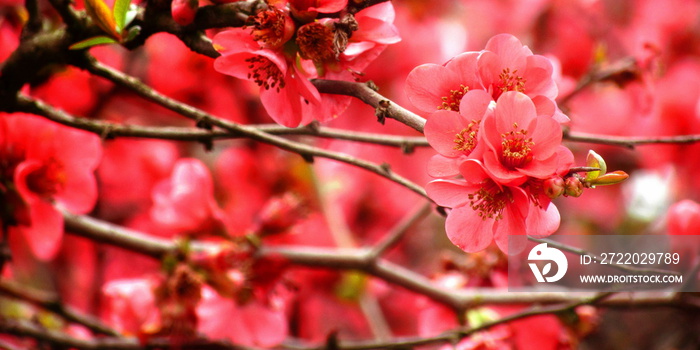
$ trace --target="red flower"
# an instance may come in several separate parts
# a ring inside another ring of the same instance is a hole
[[[491,96],[483,90],[477,90],[464,97],[461,101],[459,111],[447,110],[434,112],[426,122],[424,133],[429,143],[439,154],[432,158],[428,166],[428,171],[431,176],[440,177],[449,177],[458,175],[459,169],[459,163],[468,157],[478,159],[482,153],[483,147],[479,140],[480,124],[485,115],[493,112]]]
[[[39,117],[18,114],[10,116],[5,115],[0,118],[0,196],[5,198],[3,205],[13,214],[16,227],[12,231],[24,234],[34,254],[41,259],[48,260],[54,257],[60,246],[63,230],[63,218],[57,206],[71,212],[81,214],[89,212],[93,207],[97,198],[97,188],[95,178],[93,173],[99,162],[102,152],[99,137],[87,132],[66,127]]]
[[[546,179],[557,173],[560,168],[570,165],[573,160],[573,155],[567,148],[561,145],[562,133],[560,124],[549,115],[539,115],[535,105],[529,97],[519,92],[506,92],[499,98],[493,114],[488,115],[483,119],[480,134],[483,141],[487,146],[483,154],[485,168],[494,180],[502,184],[514,186],[521,185],[530,177],[541,179]]]
[[[214,187],[212,177],[207,167],[199,159],[179,159],[175,164],[171,177],[157,184],[154,188],[152,194],[154,204],[150,212],[152,218],[158,223],[172,230],[184,232],[198,232],[204,230],[210,231],[223,229],[223,212],[218,206],[214,198]]]
[[[420,110],[429,113],[438,110],[446,110],[459,111],[462,99],[467,92],[474,90],[482,90],[483,88],[479,79],[477,65],[478,52],[467,52],[454,57],[444,65],[430,64],[421,65],[412,70],[409,74],[406,81],[406,93],[410,101]]]
[[[476,252],[485,249],[494,239],[501,250],[508,252],[508,234],[526,234],[525,220],[529,210],[529,201],[526,192],[521,188],[501,185],[490,178],[485,171],[482,164],[476,160],[467,160],[460,166],[460,172],[465,180],[434,180],[426,185],[426,190],[430,198],[439,205],[452,208],[447,218],[446,225],[446,231],[449,239],[462,250],[469,252]]]
[[[197,309],[197,315],[199,319],[198,330],[209,337],[214,338],[224,338],[241,345],[248,346],[273,347],[280,344],[287,337],[288,329],[287,320],[285,314],[285,304],[283,300],[273,300],[267,304],[254,299],[242,304],[231,298],[224,298],[211,288],[206,285],[202,290],[202,300]]]
[[[280,124],[290,127],[295,127],[301,124],[307,124],[316,118],[320,103],[320,95],[318,91],[298,70],[296,66],[289,66],[284,56],[279,52],[263,48],[243,29],[238,28],[218,33],[213,39],[215,47],[221,52],[221,56],[214,61],[214,68],[221,73],[252,81],[260,87],[260,95],[263,106],[273,119]]]
[[[503,93],[507,91],[516,91],[524,93],[533,98],[538,95],[542,95],[552,100],[556,98],[558,91],[556,84],[552,76],[553,67],[548,58],[540,55],[534,55],[528,47],[523,45],[515,36],[508,34],[502,34],[492,37],[487,43],[485,49],[479,57],[478,62],[479,74],[484,87],[497,99]]]

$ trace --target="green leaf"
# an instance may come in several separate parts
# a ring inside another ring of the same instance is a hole
[[[130,6],[131,0],[115,0],[113,7],[113,14],[116,24],[118,33],[121,33],[124,29],[126,25],[127,12],[128,12]]]
[[[127,34],[126,39],[122,42],[128,42],[134,39],[141,31],[141,27],[139,26],[134,26],[130,28]]]
[[[77,50],[92,47],[98,45],[116,43],[118,42],[114,39],[106,36],[99,36],[95,37],[92,37],[73,44],[68,48],[72,50]]]

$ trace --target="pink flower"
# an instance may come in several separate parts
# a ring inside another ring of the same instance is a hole
[[[523,184],[530,177],[541,179],[549,178],[563,168],[567,168],[573,161],[573,155],[567,148],[561,145],[562,133],[560,124],[549,115],[539,115],[535,105],[529,97],[519,92],[507,92],[502,94],[498,100],[493,114],[484,117],[480,131],[480,137],[486,145],[483,156],[485,168],[495,181],[505,185],[515,186]]]
[[[0,197],[14,217],[15,231],[25,235],[32,251],[39,259],[48,260],[54,257],[60,247],[63,231],[63,218],[57,206],[74,213],[81,214],[89,212],[95,204],[97,197],[97,188],[95,178],[93,173],[99,162],[102,152],[99,137],[91,133],[66,127],[36,116],[17,114],[0,117]]]
[[[126,335],[140,335],[147,334],[160,329],[161,325],[160,313],[156,305],[155,297],[153,293],[155,286],[153,281],[146,279],[126,279],[112,281],[108,283],[103,287],[103,291],[105,298],[105,311],[103,316],[110,324],[115,326],[118,330]]]
[[[225,298],[216,293],[212,288],[205,286],[202,290],[202,300],[196,310],[199,321],[197,330],[214,339],[221,338],[228,339],[234,343],[246,346],[271,347],[278,345],[287,337],[288,329],[287,321],[284,310],[284,305],[281,300],[274,300],[266,305],[254,299],[242,305],[231,298]]]
[[[478,62],[479,75],[484,86],[493,96],[496,101],[502,93],[509,91],[516,91],[524,93],[532,98],[541,95],[552,100],[556,98],[558,91],[556,84],[552,76],[553,67],[549,59],[540,55],[534,55],[528,47],[523,45],[515,36],[508,34],[502,34],[492,37],[487,43],[485,49],[479,57]]]
[[[528,197],[523,188],[501,185],[490,178],[479,161],[470,159],[461,164],[460,169],[463,180],[434,180],[426,185],[426,190],[430,198],[439,205],[452,208],[447,218],[446,225],[447,235],[451,242],[463,250],[469,252],[476,252],[485,249],[495,239],[498,246],[504,252],[508,252],[508,234],[526,234],[525,220],[529,210],[529,202]]]
[[[493,113],[492,101],[490,95],[482,90],[476,90],[466,95],[461,101],[459,111],[445,110],[432,113],[425,126],[424,133],[429,143],[439,154],[432,158],[428,166],[428,171],[431,176],[438,177],[449,177],[458,175],[460,162],[467,158],[479,159],[484,147],[479,142],[479,133],[481,121],[487,113]]]
[[[395,13],[394,8],[391,2],[387,1],[365,8],[354,15],[358,25],[358,29],[352,33],[347,46],[342,54],[341,59],[348,66],[355,70],[363,70],[371,62],[389,45],[400,42],[401,40],[398,30],[393,23],[395,19]]]
[[[222,54],[214,62],[215,69],[221,73],[252,81],[260,87],[260,97],[263,105],[270,116],[278,123],[290,127],[295,127],[301,124],[307,124],[316,118],[320,103],[320,95],[317,89],[298,71],[296,66],[289,66],[284,56],[279,52],[263,48],[243,29],[238,28],[221,32],[213,38],[214,45]]]
[[[150,212],[152,218],[158,223],[170,229],[183,232],[198,232],[204,230],[223,230],[223,212],[218,206],[214,198],[214,187],[212,177],[207,167],[197,159],[187,158],[178,160],[175,164],[171,177],[159,183],[154,187],[152,195],[154,204]]]
[[[462,98],[471,90],[484,90],[479,78],[477,64],[478,52],[467,52],[454,57],[444,65],[430,64],[425,64],[417,67],[410,72],[406,81],[406,93],[409,99],[419,110],[430,113],[439,110],[446,110],[459,111]]]

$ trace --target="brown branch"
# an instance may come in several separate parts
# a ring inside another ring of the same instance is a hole
[[[376,259],[371,249],[365,248],[345,249],[337,248],[288,247],[262,247],[257,252],[257,257],[282,256],[294,265],[341,270],[356,270],[364,272],[419,294],[424,295],[459,312],[463,312],[469,308],[488,304],[550,304],[579,302],[596,294],[593,293],[543,292],[508,292],[503,290],[485,289],[474,289],[457,291],[444,289],[435,285],[427,278],[401,266],[382,259]],[[108,244],[123,248],[158,259],[179,249],[176,241],[167,240],[120,227],[97,219],[68,213],[64,213],[64,219],[67,232],[85,237],[97,242]],[[644,292],[642,293],[618,293],[616,297],[605,300],[601,305],[608,307],[698,307],[685,302],[676,292]],[[199,242],[191,242],[191,249],[195,251],[208,248],[206,244]]]
[[[96,333],[101,334],[115,336],[120,336],[119,332],[105,325],[98,320],[90,316],[85,315],[70,307],[63,304],[57,295],[29,289],[27,287],[18,285],[8,281],[0,281],[0,293],[29,303],[52,312],[60,316],[68,321],[82,325]]]
[[[127,88],[143,98],[173,111],[196,122],[197,126],[205,128],[217,127],[233,133],[244,135],[248,138],[275,146],[282,149],[298,154],[308,160],[313,160],[313,156],[331,159],[352,165],[369,171],[386,178],[403,186],[422,196],[427,198],[425,191],[422,187],[395,173],[386,166],[377,164],[342,153],[330,151],[290,140],[264,132],[253,127],[232,122],[216,117],[201,110],[177,101],[159,93],[136,79],[110,67],[103,65],[91,57],[86,55],[86,59],[81,66],[91,73],[111,81],[116,84]]]
[[[42,101],[27,96],[19,95],[16,110],[20,111],[40,115],[48,119],[67,126],[92,132],[98,134],[107,139],[122,137],[157,139],[183,141],[209,142],[220,139],[244,138],[246,135],[225,130],[206,130],[199,128],[183,127],[127,125],[99,120],[75,117],[59,109],[55,109]],[[399,136],[352,131],[320,126],[309,127],[289,128],[273,124],[250,125],[250,126],[264,132],[275,135],[293,135],[310,136],[374,144],[393,147],[399,147],[409,154],[416,147],[425,147],[430,146],[424,137]]]
[[[629,148],[633,148],[639,145],[666,144],[691,144],[700,142],[700,135],[680,135],[668,136],[646,137],[627,137],[591,134],[585,133],[568,131],[564,133],[564,139],[569,141],[618,146]]]
[[[0,333],[9,334],[22,337],[29,337],[41,341],[60,346],[60,348],[72,348],[86,350],[105,350],[109,349],[130,350],[139,350],[173,348],[175,344],[170,339],[162,338],[150,339],[146,343],[142,343],[136,338],[112,337],[104,337],[89,339],[81,339],[70,336],[62,332],[42,327],[34,323],[28,321],[0,318]],[[257,348],[235,345],[225,341],[218,341],[203,339],[197,339],[189,341],[177,341],[177,349],[228,350],[257,350]]]
[[[315,79],[311,81],[321,93],[344,95],[355,97],[376,109],[377,116],[381,119],[386,118],[392,118],[422,133],[425,125],[425,119],[407,110],[378,93],[365,83],[360,83],[344,81],[328,80]]]

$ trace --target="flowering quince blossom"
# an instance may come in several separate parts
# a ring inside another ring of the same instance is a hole
[[[393,6],[389,2],[375,5],[343,18],[316,18],[319,13],[337,13],[347,6],[347,0],[341,1],[269,1],[268,8],[249,18],[252,28],[236,28],[218,33],[213,39],[214,46],[222,55],[215,60],[214,68],[221,73],[252,81],[260,87],[261,102],[268,113],[279,124],[290,127],[307,124],[314,120],[325,121],[333,118],[343,111],[349,103],[349,97],[322,96],[308,79],[319,78],[354,80],[356,72],[365,68],[387,45],[398,42],[400,38],[393,23],[394,17]]]
[[[21,114],[3,115],[0,119],[0,204],[2,211],[10,213],[11,236],[15,234],[24,235],[33,253],[42,260],[51,260],[59,250],[63,234],[63,216],[57,207],[79,214],[87,213],[94,207],[97,197],[97,188],[94,172],[101,158],[102,151],[99,137],[91,133],[63,126],[39,117]]]
[[[171,177],[162,181],[155,186],[152,194],[154,204],[150,212],[152,218],[158,223],[172,230],[187,232],[194,232],[204,230],[210,230],[223,229],[224,216],[223,210],[219,208],[214,198],[214,187],[212,177],[207,167],[198,159],[188,158],[178,160],[175,164]]]
[[[506,33],[490,39],[484,51],[462,53],[443,65],[425,65],[415,68],[407,77],[407,95],[419,109],[430,112],[424,131],[428,143],[438,152],[428,163],[428,174],[442,179],[432,181],[426,185],[427,194],[439,205],[452,208],[446,222],[447,235],[453,243],[465,251],[472,252],[483,250],[494,240],[500,249],[508,252],[508,235],[520,235],[521,239],[514,240],[511,248],[517,249],[523,243],[525,234],[543,237],[552,234],[559,227],[560,215],[550,199],[566,193],[563,178],[573,163],[573,153],[562,145],[562,133],[561,122],[568,120],[559,110],[553,100],[558,92],[552,76],[552,66],[547,58],[535,55],[516,38]]]
[[[557,109],[554,100],[559,92],[553,77],[553,65],[549,59],[540,55],[535,55],[515,37],[509,34],[501,34],[493,37],[488,41],[485,49],[479,52],[465,52],[453,58],[443,65],[427,64],[416,67],[408,76],[406,82],[406,92],[410,101],[421,111],[431,113],[437,110],[460,110],[462,98],[471,91],[484,90],[489,93],[495,102],[506,91],[515,91],[527,94],[540,109],[552,109],[554,119],[562,123],[569,121],[567,117]]]
[[[478,159],[483,152],[483,144],[479,142],[479,133],[481,121],[486,114],[492,114],[495,106],[492,102],[491,98],[484,90],[477,90],[461,99],[459,112],[452,110],[435,111],[427,121],[424,129],[424,133],[429,144],[439,153],[429,160],[428,171],[431,176],[438,177],[449,177],[458,175],[460,163],[468,158]]]
[[[532,101],[524,94],[517,92],[506,92],[499,98],[493,114],[484,117],[480,135],[487,146],[483,156],[485,168],[494,180],[502,184],[518,186],[522,184],[530,177],[540,179],[546,179],[554,175],[562,164],[569,165],[573,162],[573,153],[561,144],[562,132],[560,124],[553,119],[551,115],[539,115]]]

